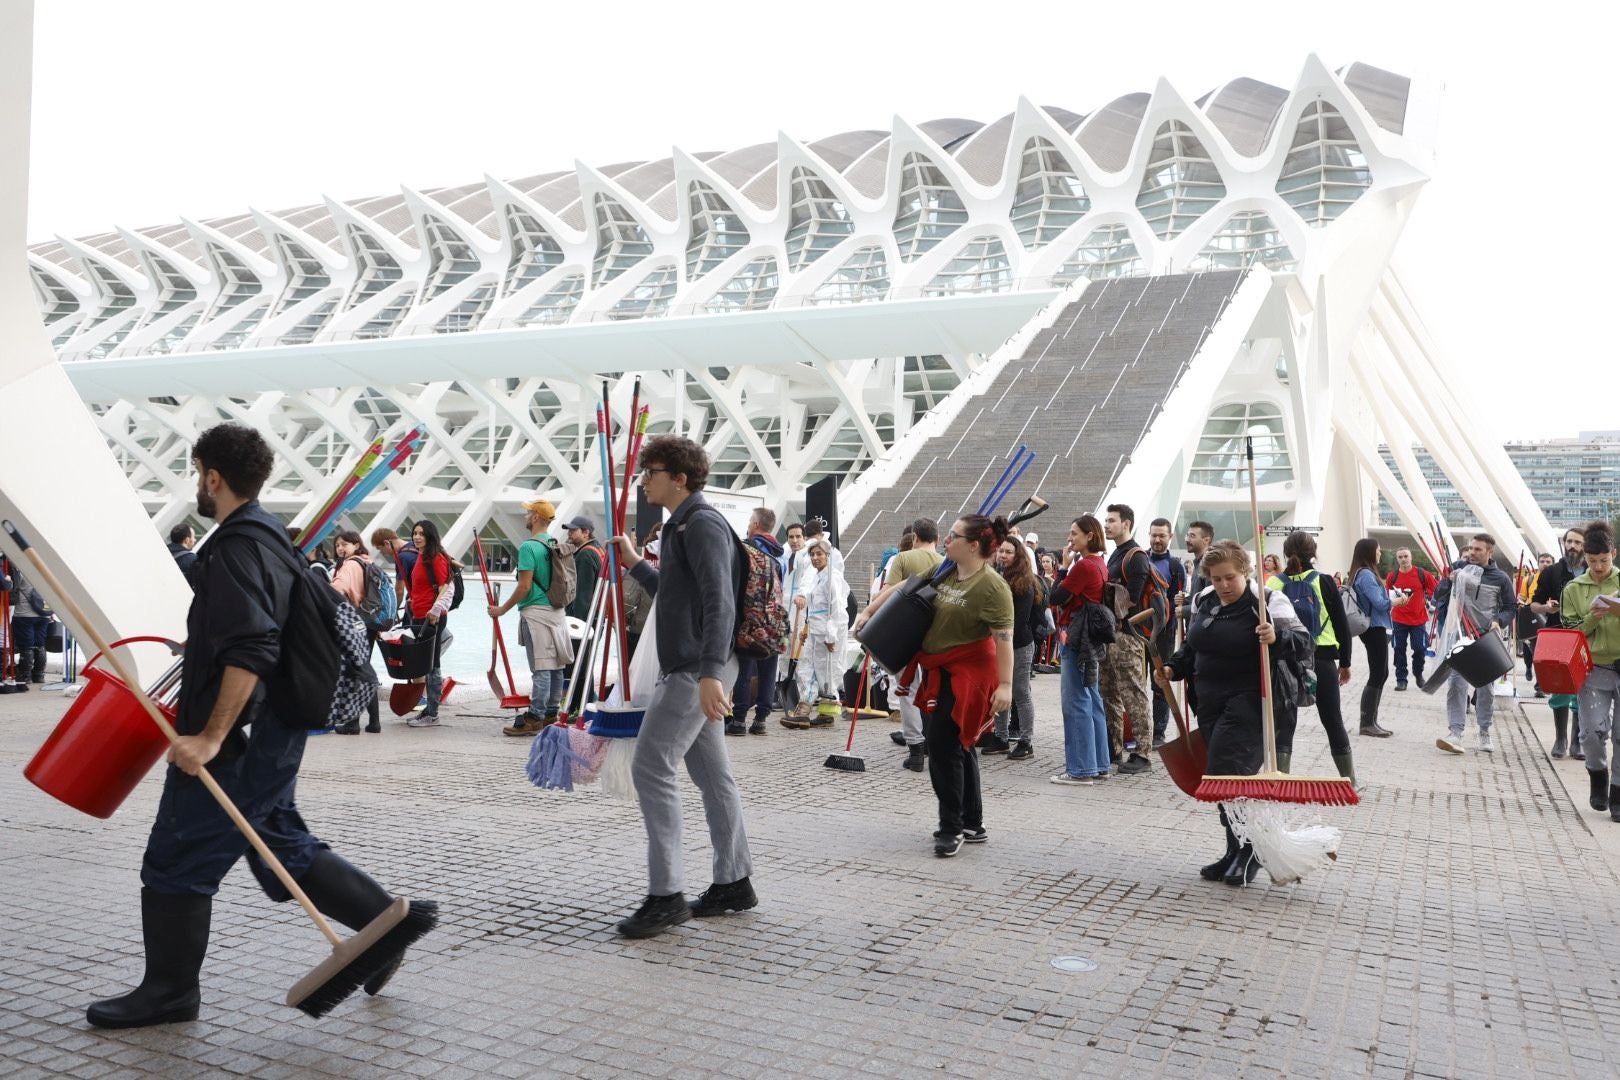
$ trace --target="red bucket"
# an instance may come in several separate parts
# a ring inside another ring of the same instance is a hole
[[[1539,631],[1533,662],[1537,682],[1544,691],[1557,694],[1577,694],[1594,667],[1587,637],[1580,629],[1549,629]]]
[[[100,818],[109,818],[168,748],[168,740],[123,681],[96,666],[95,658],[82,670],[89,683],[75,699],[72,706],[24,770],[24,777],[48,794],[75,809]],[[159,638],[132,638],[113,643],[115,647],[134,641],[165,641]],[[171,722],[176,718],[170,709],[161,710]]]

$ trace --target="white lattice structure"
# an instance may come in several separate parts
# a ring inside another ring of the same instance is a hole
[[[187,444],[222,415],[259,425],[283,452],[266,503],[291,515],[330,485],[377,433],[422,422],[428,447],[369,501],[360,524],[436,515],[457,547],[488,521],[512,537],[518,501],[544,491],[565,514],[599,505],[590,418],[602,376],[614,380],[615,409],[628,407],[628,374],[642,374],[657,430],[679,430],[703,442],[716,462],[715,483],[788,511],[811,481],[834,474],[849,484],[878,462],[855,502],[926,444],[931,412],[987,384],[1001,349],[1065,291],[1102,277],[1250,266],[1272,270],[1275,284],[1245,347],[1200,377],[1208,410],[1132,456],[1117,491],[1162,511],[1238,507],[1227,443],[1238,428],[1273,439],[1264,498],[1284,518],[1359,536],[1381,491],[1414,531],[1425,531],[1436,510],[1415,461],[1391,474],[1376,451],[1421,437],[1490,528],[1507,538],[1547,527],[1496,445],[1470,432],[1435,351],[1387,263],[1429,167],[1433,102],[1404,78],[1356,63],[1335,73],[1311,56],[1291,90],[1239,78],[1193,101],[1165,82],[1082,115],[1025,101],[993,123],[946,119],[802,142],[787,136],[745,148],[473,184],[63,240],[31,248],[28,262],[51,340],[160,526],[188,513]]]

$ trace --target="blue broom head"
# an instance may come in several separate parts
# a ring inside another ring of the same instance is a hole
[[[538,788],[573,792],[573,773],[575,765],[588,766],[589,762],[571,748],[566,728],[560,724],[550,724],[538,735],[532,745],[526,769],[527,778]]]
[[[638,735],[645,711],[640,707],[604,705],[593,703],[586,706],[585,711],[588,731],[593,735],[605,738],[633,738]]]

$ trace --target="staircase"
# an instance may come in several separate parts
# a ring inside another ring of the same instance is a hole
[[[956,517],[975,510],[1021,443],[1039,455],[999,509],[1008,515],[1030,493],[1039,493],[1053,508],[1031,528],[1056,540],[1076,515],[1097,509],[1244,279],[1245,271],[1222,271],[1143,278],[1116,278],[1091,286],[1030,343],[1023,356],[1008,363],[977,401],[969,401],[945,432],[931,439],[890,488],[873,494],[860,514],[842,529],[853,582],[868,579],[882,550],[893,544],[906,524],[920,517],[935,518],[943,529]]]

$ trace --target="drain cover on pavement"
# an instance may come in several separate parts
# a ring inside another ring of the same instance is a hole
[[[1052,959],[1051,966],[1060,971],[1075,973],[1081,973],[1097,970],[1098,964],[1086,958],[1078,956],[1060,956]]]

